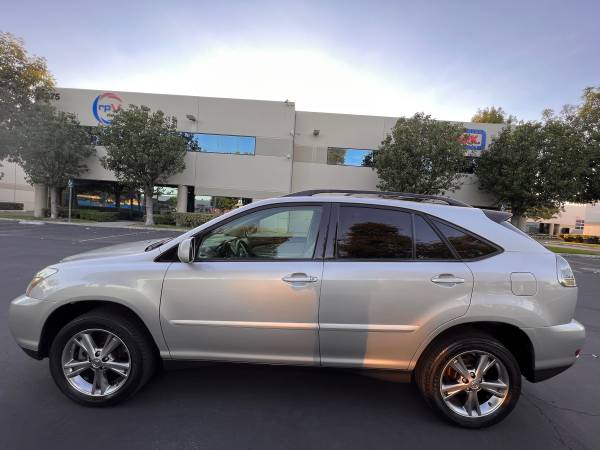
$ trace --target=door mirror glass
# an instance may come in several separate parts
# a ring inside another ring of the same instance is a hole
[[[195,249],[194,238],[188,238],[179,243],[177,254],[179,260],[183,263],[190,263],[194,261],[195,257]]]

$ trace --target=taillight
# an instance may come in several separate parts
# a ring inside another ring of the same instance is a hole
[[[557,274],[558,280],[560,284],[566,287],[576,287],[576,281],[572,270],[568,262],[561,256],[557,255],[556,257],[557,265]]]

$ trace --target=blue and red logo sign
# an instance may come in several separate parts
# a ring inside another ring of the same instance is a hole
[[[110,114],[114,113],[119,110],[123,102],[119,96],[113,93],[106,92],[97,96],[94,100],[92,106],[92,111],[94,116],[100,124],[107,125],[111,124]]]
[[[460,142],[461,142],[466,150],[484,150],[486,145],[486,134],[485,130],[481,129],[467,129],[461,138]]]

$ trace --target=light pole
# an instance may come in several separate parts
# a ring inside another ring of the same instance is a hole
[[[68,216],[68,221],[70,224],[71,220],[71,216],[72,198],[73,180],[71,179],[68,180],[69,196]]]

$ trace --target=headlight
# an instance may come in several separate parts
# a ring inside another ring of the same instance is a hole
[[[44,280],[58,272],[58,270],[54,268],[48,267],[38,272],[33,278],[29,284],[26,290],[26,296],[30,296],[31,291]]]
[[[572,270],[568,262],[561,256],[557,255],[556,257],[557,265],[557,272],[558,280],[560,284],[566,287],[576,287],[576,281]]]

